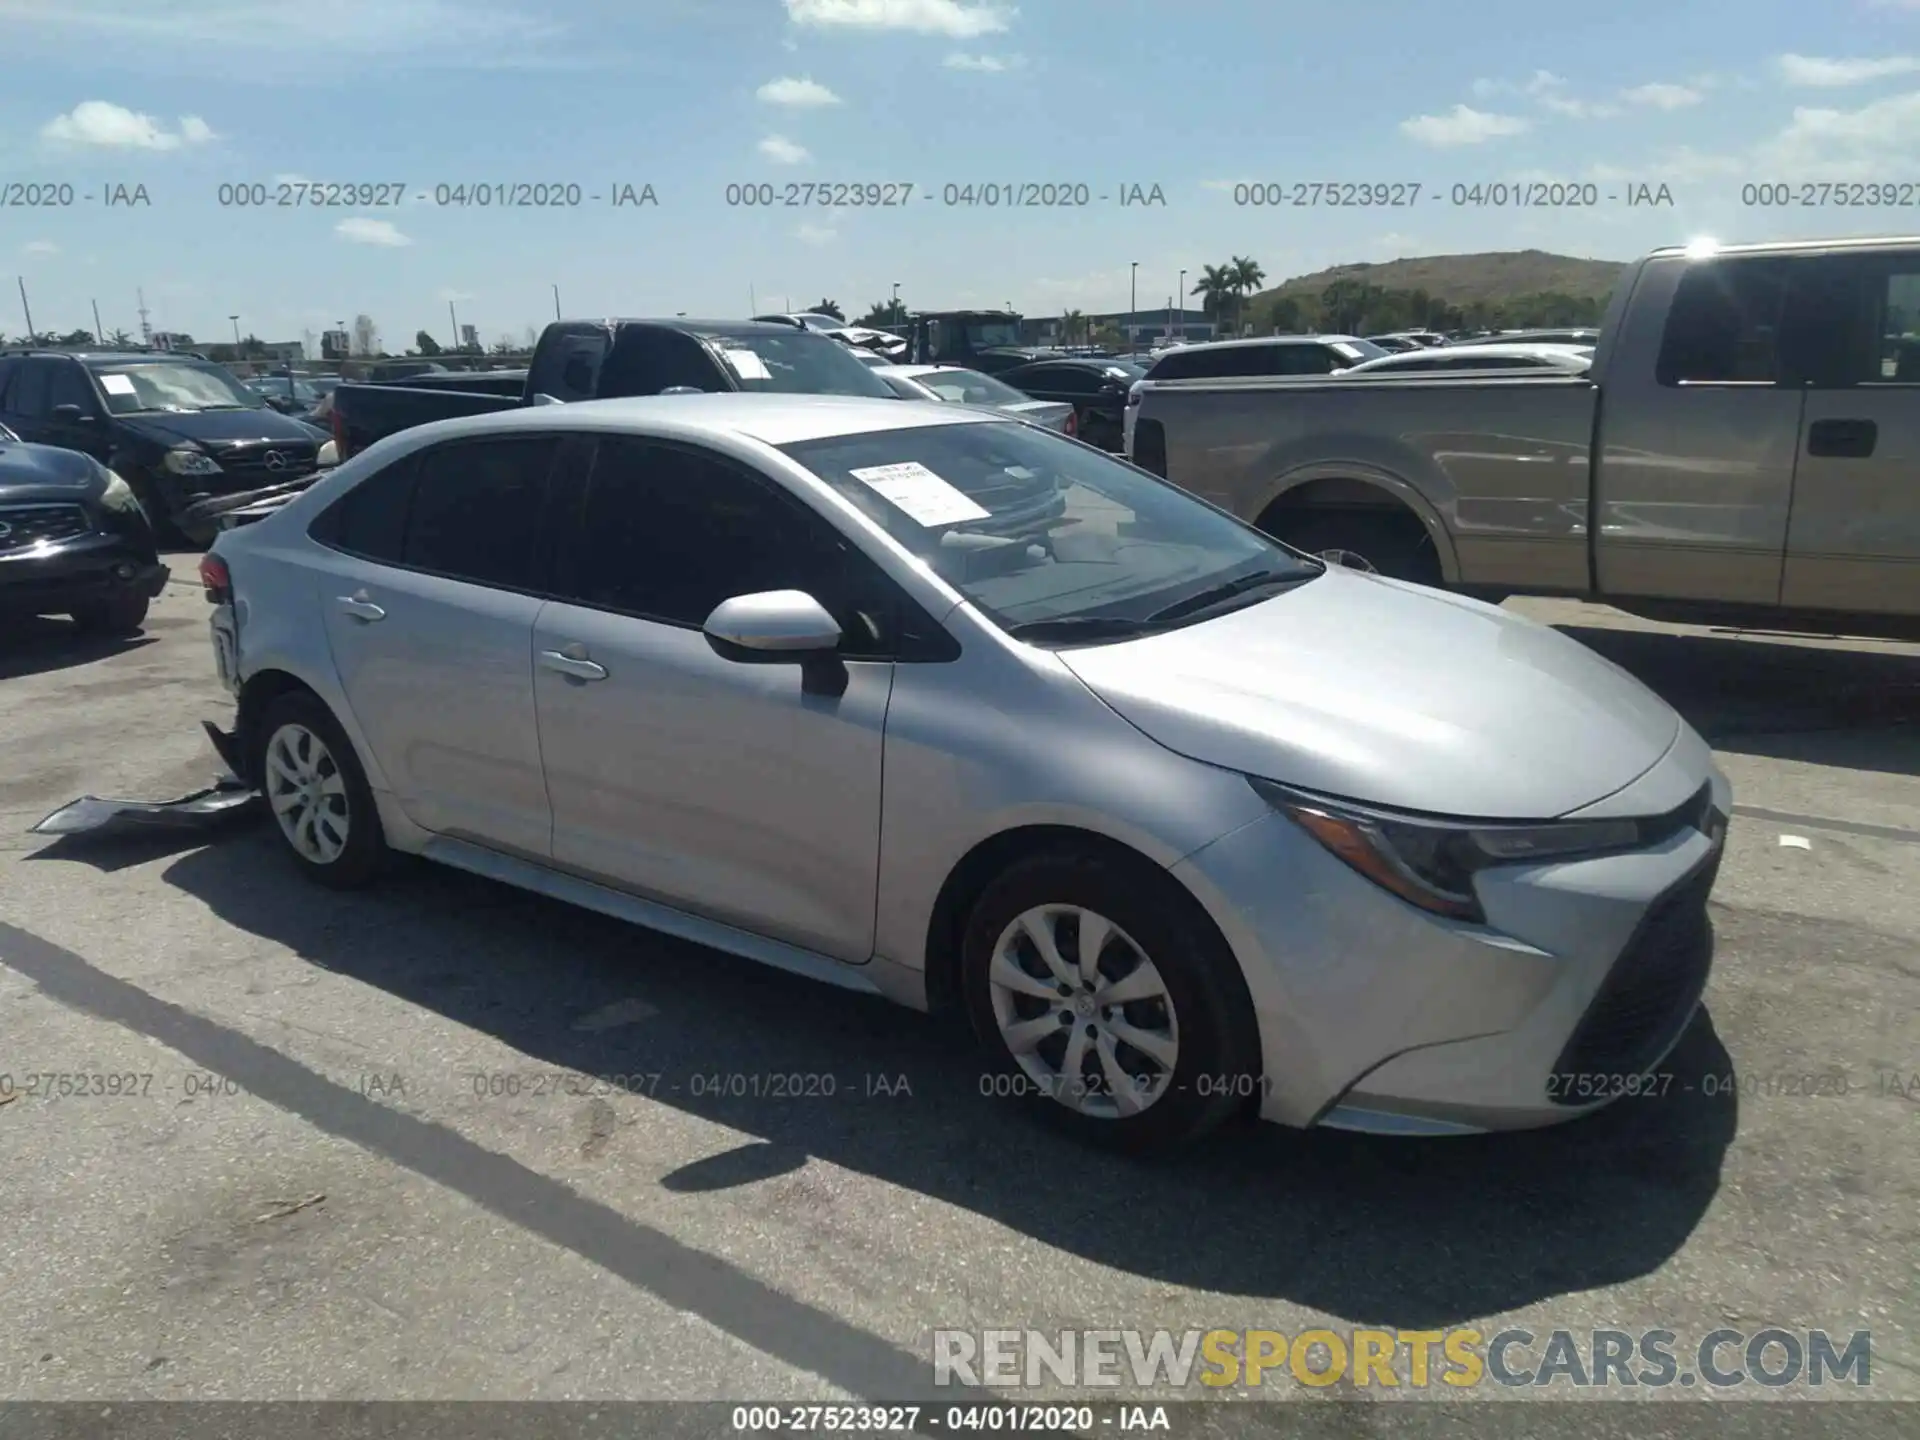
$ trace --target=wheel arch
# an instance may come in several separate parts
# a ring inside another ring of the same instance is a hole
[[[1101,833],[1071,825],[1047,823],[1016,826],[980,840],[957,861],[942,884],[929,915],[925,951],[925,990],[928,1009],[933,1015],[951,1017],[963,1014],[960,984],[961,950],[968,917],[987,887],[1010,867],[1030,858],[1051,853],[1088,854],[1138,873],[1189,907],[1194,917],[1208,927],[1228,954],[1234,953],[1225,933],[1201,899],[1169,868],[1127,843]],[[1245,998],[1251,1012],[1250,992]]]
[[[1288,525],[1315,513],[1372,511],[1406,516],[1419,523],[1432,543],[1446,583],[1458,584],[1460,568],[1451,533],[1438,508],[1420,489],[1402,477],[1363,462],[1318,462],[1288,471],[1276,483],[1259,511],[1255,526],[1275,538],[1285,540]]]

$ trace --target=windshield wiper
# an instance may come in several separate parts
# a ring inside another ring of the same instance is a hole
[[[1092,640],[1131,637],[1146,633],[1156,628],[1152,620],[1112,616],[1069,616],[1020,623],[1009,627],[1006,633],[1013,638],[1023,640]]]
[[[1297,574],[1262,572],[1209,587],[1153,612],[1148,618],[1150,622],[1161,623],[1190,616],[1260,590],[1290,587],[1312,577],[1316,572]]]

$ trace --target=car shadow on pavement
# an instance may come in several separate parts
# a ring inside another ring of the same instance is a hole
[[[116,637],[83,632],[71,620],[43,617],[30,617],[6,622],[0,633],[0,681],[23,678],[66,668],[79,667],[152,644],[157,637],[149,631],[133,637]]]
[[[1882,731],[1920,724],[1920,654],[1911,649],[1847,649],[1782,641],[1742,634],[1699,634],[1639,629],[1563,625],[1554,627],[1622,667],[1662,696],[1718,749],[1748,754],[1747,737],[1775,736],[1792,732],[1851,730]],[[1877,764],[1868,745],[1850,762],[1861,768],[1908,773],[1910,750],[1891,746],[1892,756]]]
[[[403,864],[371,891],[340,896],[298,878],[264,831],[179,857],[163,874],[229,924],[289,948],[308,961],[499,1039],[536,1069],[560,1067],[590,1076],[654,1075],[654,1099],[754,1137],[754,1143],[667,1176],[666,1188],[699,1193],[753,1184],[817,1159],[967,1209],[1048,1245],[1127,1273],[1223,1293],[1284,1299],[1362,1323],[1427,1329],[1649,1274],[1681,1248],[1714,1197],[1738,1115],[1723,1086],[1710,1096],[1686,1077],[1730,1075],[1732,1061],[1703,1013],[1663,1070],[1676,1076],[1661,1098],[1624,1101],[1588,1119],[1543,1131],[1439,1141],[1392,1140],[1243,1123],[1177,1156],[1147,1160],[1115,1156],[1065,1140],[1028,1113],[1031,1102],[994,1098],[978,1051],[953,1025],[423,862]],[[415,1055],[370,1058],[467,1106],[487,1104],[485,1077],[417,1075]],[[622,1141],[598,1124],[580,1156],[617,1166]],[[768,1098],[783,1075],[802,1098]],[[604,1111],[602,1099],[555,1101]]]

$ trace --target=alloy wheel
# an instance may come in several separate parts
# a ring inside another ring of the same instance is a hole
[[[1143,1112],[1165,1093],[1179,1060],[1179,1029],[1173,1001],[1162,975],[1142,948],[1108,918],[1081,906],[1049,905],[1025,910],[1006,927],[996,944],[987,978],[990,1000],[1001,1038],[1027,1078],[1039,1089],[1076,1112],[1098,1119],[1123,1119]]]
[[[283,835],[301,857],[314,864],[327,865],[337,860],[346,847],[350,818],[345,779],[326,744],[306,726],[288,722],[275,731],[266,747],[264,783],[266,796]]]

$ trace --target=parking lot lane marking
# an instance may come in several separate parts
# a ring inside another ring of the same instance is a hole
[[[1839,832],[1906,843],[1920,844],[1920,830],[1883,826],[1736,804],[1732,809],[1736,816]]]
[[[15,926],[0,921],[0,961],[67,1007],[161,1042],[205,1069],[237,1082],[254,1096],[458,1194],[767,1354],[866,1399],[910,1403],[935,1399],[928,1362],[830,1313],[777,1290],[721,1258],[700,1251],[444,1126],[401,1113],[321,1076],[267,1045],[108,974],[76,954]],[[966,1399],[966,1388],[948,1386],[939,1399]]]

